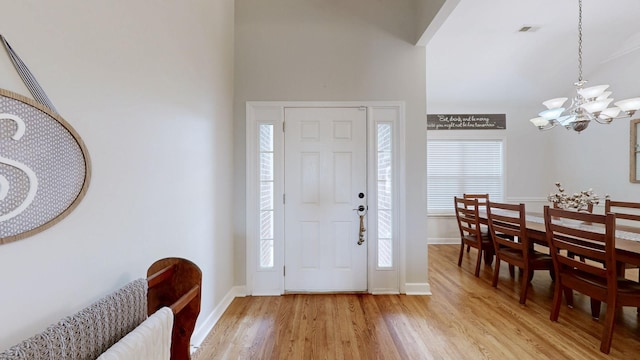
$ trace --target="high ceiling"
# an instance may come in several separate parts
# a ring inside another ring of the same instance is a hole
[[[485,104],[540,102],[552,97],[565,96],[572,90],[572,84],[578,79],[578,0],[447,0],[449,5],[458,3],[427,44],[427,104],[454,104],[463,101],[470,105]],[[583,0],[583,77],[589,81],[589,75],[605,62],[640,48],[640,0]],[[524,26],[531,26],[533,31],[518,32]]]

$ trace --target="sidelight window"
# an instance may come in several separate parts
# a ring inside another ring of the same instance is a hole
[[[259,262],[260,268],[273,268],[274,264],[274,235],[275,231],[274,214],[274,142],[274,124],[259,124],[259,206],[260,210],[259,229]]]
[[[391,123],[378,123],[377,128],[377,208],[377,265],[381,268],[388,268],[393,266],[393,185],[393,176],[392,145],[393,136]]]

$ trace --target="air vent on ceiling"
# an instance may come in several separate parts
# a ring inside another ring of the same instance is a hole
[[[540,28],[535,26],[529,25],[524,25],[517,31],[520,32],[534,32],[538,30]]]

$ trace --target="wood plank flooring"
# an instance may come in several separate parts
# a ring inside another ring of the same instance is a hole
[[[193,360],[218,359],[519,359],[640,359],[640,330],[636,308],[626,308],[619,314],[610,355],[598,352],[603,322],[590,319],[589,299],[577,293],[574,297],[575,307],[571,309],[563,305],[558,323],[551,322],[548,317],[554,287],[547,272],[536,272],[526,305],[518,304],[519,279],[510,278],[506,264],[502,263],[500,280],[497,289],[491,287],[492,267],[482,265],[480,278],[473,277],[475,249],[465,256],[461,267],[457,266],[458,245],[429,245],[429,278],[433,296],[422,296],[347,294],[317,295],[289,295],[278,297],[254,297],[236,298],[194,355]],[[638,270],[627,275],[637,279]]]

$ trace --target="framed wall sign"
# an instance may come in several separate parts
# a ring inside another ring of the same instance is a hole
[[[40,103],[26,97],[0,88],[0,245],[27,237],[48,228],[63,219],[77,206],[87,191],[90,177],[90,163],[86,147],[74,129],[59,115]]]
[[[427,130],[502,130],[506,129],[506,114],[427,114]]]

